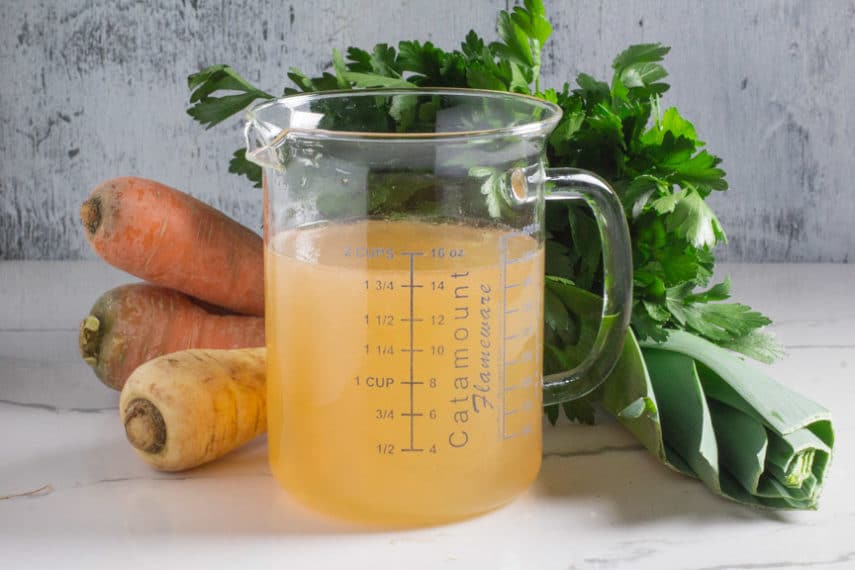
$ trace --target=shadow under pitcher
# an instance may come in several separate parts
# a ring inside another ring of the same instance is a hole
[[[631,258],[629,236],[622,208],[612,189],[592,172],[546,168],[545,141],[561,117],[561,108],[537,98],[498,92],[447,89],[399,90],[382,89],[293,95],[259,105],[247,114],[247,157],[264,168],[269,457],[273,473],[282,486],[308,506],[331,515],[387,527],[435,524],[473,516],[507,504],[534,481],[542,463],[542,404],[578,398],[597,387],[616,363],[628,325],[631,296]],[[589,205],[599,226],[605,271],[604,318],[592,351],[576,370],[543,377],[544,223],[545,200],[575,200]]]

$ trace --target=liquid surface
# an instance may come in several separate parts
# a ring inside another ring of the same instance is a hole
[[[312,507],[339,516],[385,525],[428,524],[461,518],[488,511],[508,502],[532,482],[540,467],[541,448],[543,248],[531,236],[503,229],[409,221],[365,221],[288,231],[274,236],[266,250],[266,276],[270,463],[280,484]]]

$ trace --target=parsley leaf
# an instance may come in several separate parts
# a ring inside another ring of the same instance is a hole
[[[192,105],[187,111],[189,115],[202,124],[209,128],[236,114],[258,99],[272,99],[273,96],[254,87],[236,73],[234,69],[227,65],[212,65],[188,77],[188,85],[192,92],[190,98]],[[213,97],[212,94],[219,91],[238,92],[237,94]]]
[[[770,364],[786,355],[783,347],[773,335],[755,330],[747,334],[736,338],[732,340],[720,343],[722,347],[741,353],[749,357],[765,363]]]
[[[671,48],[655,43],[645,44],[632,45],[615,57],[612,64],[613,69],[620,71],[632,65],[644,63],[652,63],[662,61]]]
[[[250,180],[255,188],[262,188],[262,170],[260,166],[247,160],[245,155],[246,153],[245,149],[241,148],[233,152],[233,157],[230,162],[228,172],[236,174],[243,175]]]
[[[561,405],[566,417],[573,422],[590,425],[594,424],[596,419],[595,410],[593,403],[593,399],[590,395],[585,397],[570,401],[563,402]]]
[[[679,196],[668,217],[666,225],[668,229],[698,248],[715,245],[720,242],[726,242],[726,237],[722,226],[710,207],[706,203],[697,191],[687,189],[673,196]]]

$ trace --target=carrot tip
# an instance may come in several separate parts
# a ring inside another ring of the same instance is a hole
[[[156,406],[147,399],[138,398],[131,401],[125,409],[125,415],[124,424],[127,438],[133,447],[145,453],[156,454],[164,449],[166,441],[166,425],[162,415]]]
[[[85,201],[82,205],[80,211],[81,222],[85,228],[90,234],[94,234],[97,230],[101,222],[101,201],[100,197],[96,196]]]

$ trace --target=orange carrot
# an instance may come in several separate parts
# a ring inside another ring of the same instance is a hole
[[[154,284],[171,288],[238,313],[262,316],[264,311],[263,243],[261,237],[217,210],[184,193],[151,180],[125,176],[107,181],[95,188],[81,208],[81,218],[88,241],[99,256],[112,265]]]
[[[97,377],[109,387],[120,390],[133,370],[142,364],[158,356],[192,348],[226,349],[264,346],[264,319],[259,317],[221,314],[176,291],[145,284],[132,284],[118,287],[103,294],[95,303],[80,327],[79,344],[82,357],[94,370]]]

